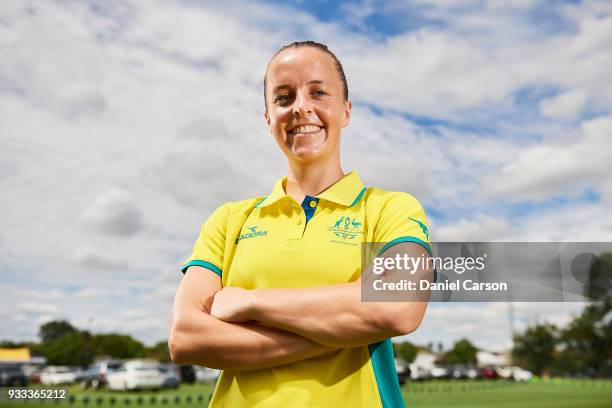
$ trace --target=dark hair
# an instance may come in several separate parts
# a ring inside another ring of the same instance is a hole
[[[273,55],[268,64],[264,78],[264,103],[267,108],[266,94],[267,84],[267,74],[270,63],[275,57],[283,51],[290,48],[294,48],[311,47],[318,49],[326,53],[333,58],[334,62],[335,62],[336,70],[343,84],[343,91],[344,101],[348,100],[348,87],[347,82],[342,65],[334,53],[324,44],[313,41],[297,41],[290,44],[286,45],[282,47]]]

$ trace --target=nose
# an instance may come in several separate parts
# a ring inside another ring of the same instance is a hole
[[[298,92],[295,99],[293,107],[293,112],[296,116],[300,117],[305,117],[312,112],[312,105],[311,105],[308,97],[302,93]]]

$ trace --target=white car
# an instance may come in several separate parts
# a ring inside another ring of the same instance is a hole
[[[67,366],[49,366],[41,371],[40,375],[40,379],[41,383],[45,385],[49,385],[70,384],[76,382],[79,375],[79,372]]]
[[[430,376],[434,378],[446,378],[449,376],[449,372],[448,368],[439,366],[434,366],[430,368]]]
[[[196,381],[199,383],[214,383],[219,376],[221,370],[200,366],[195,366]]]
[[[532,379],[533,375],[533,373],[527,370],[523,369],[519,367],[513,367],[513,379],[516,381],[528,381]]]
[[[159,369],[159,363],[152,360],[132,360],[126,362],[118,369],[106,375],[107,388],[113,390],[156,389],[161,388],[164,380],[164,375]]]
[[[498,367],[494,369],[496,370],[495,371],[499,377],[506,379],[511,379],[513,375],[512,372],[512,367]]]
[[[515,366],[510,366],[512,367],[498,368],[497,367],[496,371],[500,377],[507,379],[512,379],[516,381],[528,381],[534,376],[530,371],[522,369],[521,367]]]
[[[178,388],[181,383],[181,379],[178,367],[172,364],[159,364],[158,368],[162,375],[162,388]]]
[[[430,370],[426,368],[421,366],[414,363],[409,364],[410,372],[410,379],[413,380],[421,380],[429,378],[430,374]]]
[[[472,367],[467,369],[467,377],[470,379],[477,379],[479,375],[479,373],[477,369]]]

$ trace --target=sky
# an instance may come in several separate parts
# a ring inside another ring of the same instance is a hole
[[[149,345],[166,338],[173,297],[182,276],[179,267],[189,255],[202,223],[221,203],[268,194],[287,166],[263,120],[262,80],[268,60],[279,47],[292,41],[309,39],[326,43],[343,63],[353,107],[351,123],[342,133],[342,163],[345,171],[357,170],[366,185],[414,194],[427,211],[432,241],[612,241],[612,180],[609,170],[612,152],[612,1],[461,0],[361,1],[104,1],[6,1],[0,2],[0,242],[0,339],[36,340],[39,325],[53,319],[66,319],[82,330],[129,333]],[[442,343],[447,347],[464,336],[484,350],[502,350],[511,346],[507,303],[430,304],[421,328],[404,338],[417,344]],[[563,325],[585,305],[578,303],[515,303],[516,331],[538,321]]]

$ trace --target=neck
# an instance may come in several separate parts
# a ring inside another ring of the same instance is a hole
[[[288,195],[294,198],[296,202],[301,203],[306,195],[315,196],[339,180],[345,175],[338,160],[332,165],[329,163],[309,163],[305,166],[304,163],[289,163],[286,185],[285,190]]]

